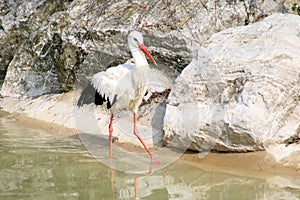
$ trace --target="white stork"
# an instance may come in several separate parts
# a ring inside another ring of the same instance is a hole
[[[114,111],[122,109],[127,109],[133,112],[133,117],[134,125],[133,132],[140,141],[150,156],[153,163],[158,163],[158,160],[153,155],[141,138],[137,130],[137,112],[139,105],[140,105],[147,90],[147,75],[150,69],[145,55],[157,66],[156,62],[143,43],[143,37],[141,33],[137,31],[132,31],[128,36],[128,45],[133,57],[134,64],[124,64],[109,68],[105,71],[100,72],[94,75],[91,82],[89,84],[82,92],[77,105],[80,106],[94,102],[97,105],[102,105],[106,101],[106,106],[111,112],[111,116],[109,126],[110,157],[112,157],[112,142]]]

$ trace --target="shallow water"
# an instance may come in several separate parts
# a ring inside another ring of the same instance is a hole
[[[245,176],[229,174],[220,172],[207,172],[194,165],[179,160],[167,167],[151,173],[139,174],[130,174],[119,171],[113,170],[94,159],[85,149],[79,140],[73,137],[53,136],[46,132],[17,126],[14,120],[2,117],[0,122],[0,199],[112,199],[151,199],[155,200],[166,199],[228,199],[232,200],[239,199],[300,199],[300,186],[292,183],[292,180],[285,179],[277,175],[267,178],[257,178]]]

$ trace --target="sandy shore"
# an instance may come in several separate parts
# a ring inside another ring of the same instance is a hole
[[[245,153],[216,153],[212,152],[203,158],[199,158],[198,152],[188,151],[180,157],[179,162],[187,162],[187,163],[208,171],[218,171],[246,176],[256,177],[267,176],[279,175],[284,176],[289,176],[300,175],[300,169],[296,167],[293,167],[281,165],[265,151]],[[58,135],[68,137],[72,137],[79,138],[75,136],[78,134],[77,129],[68,128],[57,124],[36,119],[28,117],[24,114],[16,113],[11,113],[0,111],[0,117],[5,117],[14,119],[18,126],[43,130],[54,135]],[[144,151],[141,147],[128,143],[115,142],[114,144],[131,151]]]
[[[36,119],[29,117],[28,118],[25,114],[19,113],[10,113],[3,111],[0,110],[0,117],[5,117],[9,118],[14,119],[16,124],[19,126],[27,128],[40,129],[45,131],[51,134],[55,135],[59,135],[68,137],[77,134],[77,129],[69,128],[55,123],[47,122],[43,120]]]

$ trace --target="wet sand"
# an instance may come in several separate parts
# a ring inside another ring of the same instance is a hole
[[[29,128],[39,129],[47,131],[47,132],[55,135],[68,136],[72,136],[78,133],[77,132],[77,131],[78,130],[69,128],[49,122],[42,121],[44,120],[35,119],[25,116],[25,114],[15,113],[9,113],[4,111],[0,111],[0,117],[4,117],[9,118],[15,120],[15,123],[20,126],[24,127]]]
[[[217,171],[229,173],[246,176],[257,177],[275,175],[285,175],[289,176],[300,175],[300,169],[288,167],[279,164],[268,154],[264,151],[257,152],[241,153],[218,153],[212,152],[207,155],[203,158],[199,158],[199,153],[192,151],[188,151],[180,157],[179,162],[186,162],[197,167],[207,171]],[[28,117],[23,114],[13,114],[2,111],[0,111],[0,117],[4,117],[8,118],[13,119],[18,126],[29,128],[39,129],[44,130],[54,135],[59,135],[61,136],[78,138],[77,135],[78,133],[76,129],[67,128],[59,125]],[[117,145],[128,150],[132,151],[143,152],[144,150],[142,147],[127,143],[122,143],[117,141],[114,145]]]

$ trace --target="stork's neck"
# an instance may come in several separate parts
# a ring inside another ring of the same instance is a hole
[[[137,67],[148,65],[148,63],[144,53],[139,49],[136,49],[131,51],[135,64],[136,68]]]

